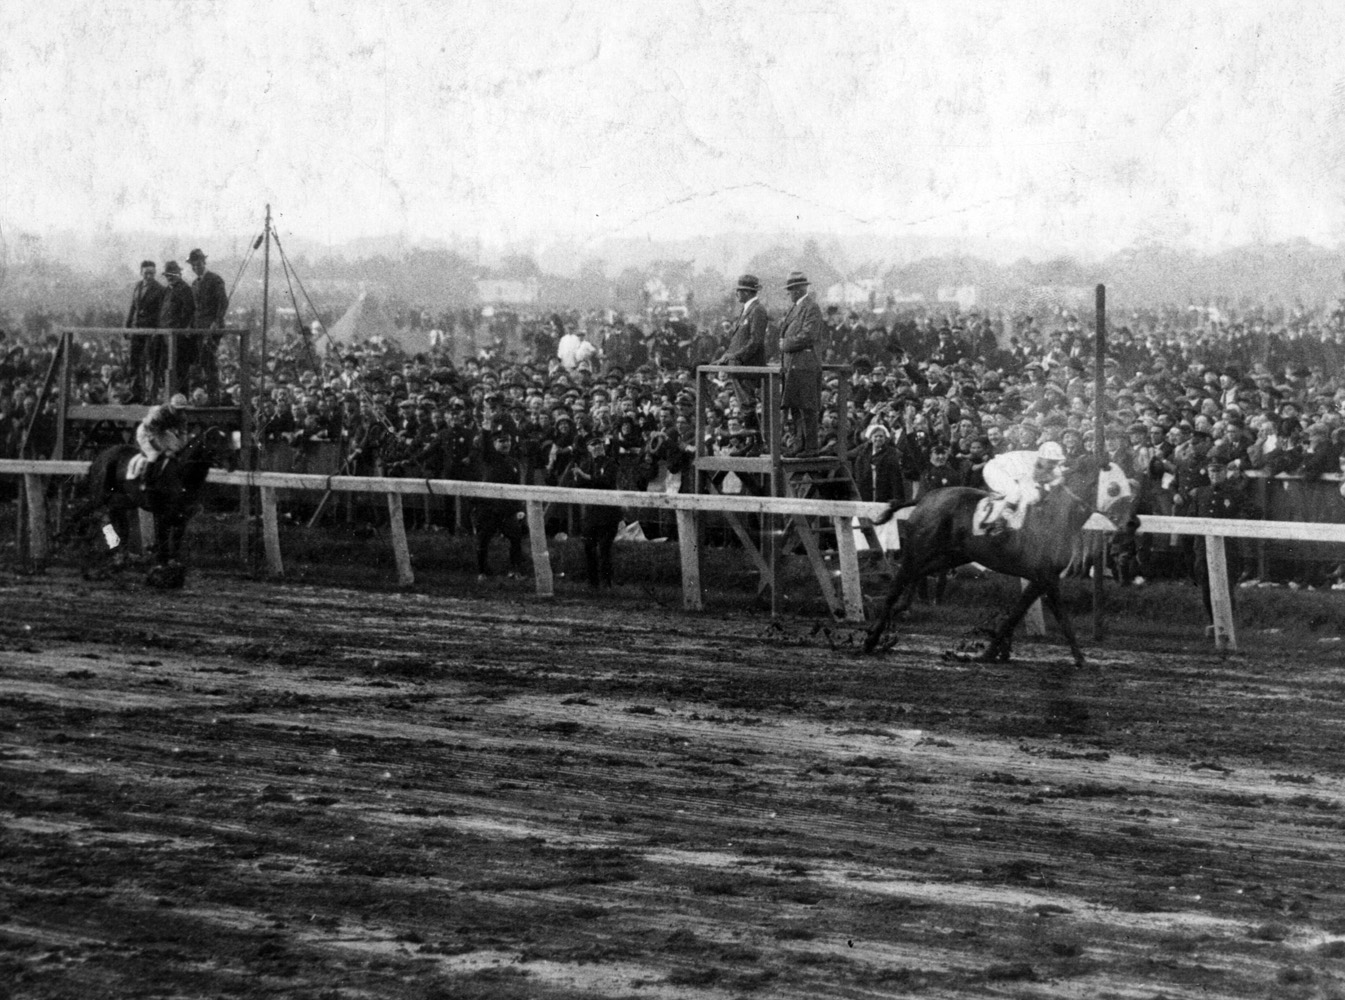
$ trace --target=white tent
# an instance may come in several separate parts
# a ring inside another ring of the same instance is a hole
[[[429,330],[398,329],[390,313],[380,301],[366,292],[362,292],[341,318],[329,328],[328,332],[333,341],[344,348],[355,343],[376,338],[386,342],[398,344],[407,355],[430,352]]]

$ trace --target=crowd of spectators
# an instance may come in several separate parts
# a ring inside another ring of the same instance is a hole
[[[744,407],[730,380],[718,379],[707,399],[696,400],[694,370],[721,353],[734,314],[727,305],[718,317],[637,322],[606,314],[508,315],[465,339],[462,328],[439,332],[431,352],[407,358],[392,342],[371,341],[338,347],[291,337],[254,376],[252,398],[241,399],[236,356],[221,355],[219,398],[207,398],[205,385],[188,386],[193,401],[250,406],[260,453],[304,454],[325,445],[345,473],[480,479],[499,437],[507,437],[524,483],[569,484],[591,438],[603,438],[621,489],[690,489],[698,403],[705,411],[704,451],[753,455],[763,449],[761,414]],[[1008,317],[971,311],[861,312],[830,308],[819,354],[825,364],[849,365],[850,373],[827,371],[823,389],[823,449],[844,449],[864,500],[900,500],[941,484],[980,485],[980,469],[996,453],[1058,441],[1068,457],[1095,449],[1093,330],[1070,312]],[[1104,439],[1108,458],[1122,466],[1150,511],[1184,514],[1208,479],[1211,457],[1234,478],[1255,470],[1314,478],[1340,471],[1345,438],[1345,315],[1339,310],[1277,317],[1213,317],[1203,309],[1133,313],[1112,322],[1106,338]],[[0,338],[0,453],[12,457],[34,412],[54,339],[16,342]],[[81,344],[72,381],[78,402],[118,401],[129,393],[122,337]],[[30,454],[49,446],[55,402],[35,422]],[[844,421],[838,406],[842,378],[847,379]]]

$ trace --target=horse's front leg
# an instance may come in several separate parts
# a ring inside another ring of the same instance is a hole
[[[873,653],[896,612],[910,606],[913,580],[908,569],[908,560],[903,558],[900,564],[895,578],[890,586],[878,616],[866,635],[862,650],[866,654]]]
[[[1001,661],[1008,662],[1010,658],[1014,630],[1032,605],[1043,594],[1044,586],[1035,582],[1030,582],[1022,591],[1001,625],[992,635],[990,643],[978,659],[985,662]]]
[[[1044,602],[1052,613],[1066,637],[1073,655],[1076,668],[1081,668],[1085,666],[1085,660],[1084,655],[1079,645],[1069,615],[1065,613],[1061,603],[1058,581],[1054,580],[1042,592]]]
[[[180,563],[186,528],[189,518],[185,516],[175,518],[171,532],[171,554],[170,561],[175,564]]]
[[[177,518],[167,513],[161,512],[154,515],[156,548],[155,561],[157,565],[165,565],[176,558],[177,544]]]
[[[125,566],[132,558],[130,547],[130,535],[132,528],[131,512],[124,507],[114,506],[108,512],[109,520],[120,541],[113,551],[113,565],[119,568]]]
[[[862,648],[863,654],[869,654],[874,651],[889,625],[897,595],[893,587],[884,599],[883,604],[874,622],[867,632]]]

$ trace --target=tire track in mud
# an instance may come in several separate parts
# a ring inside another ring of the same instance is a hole
[[[943,662],[948,636],[906,632],[900,653],[865,661],[837,652],[809,622],[772,632],[750,617],[682,616],[584,604],[521,604],[289,588],[211,579],[167,600],[153,622],[128,620],[125,594],[46,580],[0,593],[12,615],[0,624],[0,803],[9,865],[0,876],[0,969],[33,995],[110,995],[141,965],[150,987],[183,995],[241,995],[258,986],[292,995],[406,995],[407,986],[459,996],[855,996],[1309,995],[1336,988],[1345,951],[1336,845],[1341,831],[1341,763],[1312,740],[1334,730],[1331,672],[1108,649],[1103,671],[1059,674],[1058,647],[1024,644],[1013,668]]]

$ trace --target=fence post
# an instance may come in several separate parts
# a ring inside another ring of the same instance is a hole
[[[35,562],[45,559],[49,554],[49,546],[45,489],[45,478],[35,474],[24,474],[25,499],[28,510],[29,556]]]
[[[272,487],[262,486],[259,491],[262,511],[263,537],[267,572],[269,576],[278,577],[283,576],[283,566],[278,528],[278,515],[276,489]]]
[[[528,500],[525,504],[530,547],[537,595],[544,597],[554,597],[554,582],[545,530],[544,508],[542,501]]]
[[[386,495],[390,521],[389,528],[397,571],[397,579],[400,586],[411,586],[414,581],[404,523],[402,497],[401,493],[391,492]]]
[[[703,610],[703,595],[701,581],[701,555],[698,519],[694,510],[678,508],[676,512],[683,590],[683,610],[698,611]]]
[[[837,543],[837,556],[841,582],[842,598],[845,610],[846,620],[854,622],[864,622],[865,615],[857,551],[851,517],[833,517],[833,522]],[[879,549],[880,556],[883,550]]]
[[[1225,540],[1222,536],[1208,535],[1204,539],[1215,644],[1218,651],[1236,652],[1237,647],[1226,559]]]
[[[1269,573],[1269,564],[1267,552],[1267,543],[1265,539],[1257,539],[1256,544],[1256,579],[1262,581],[1267,580]],[[1256,479],[1257,502],[1260,510],[1262,519],[1270,519],[1269,494],[1269,479],[1262,476]]]

